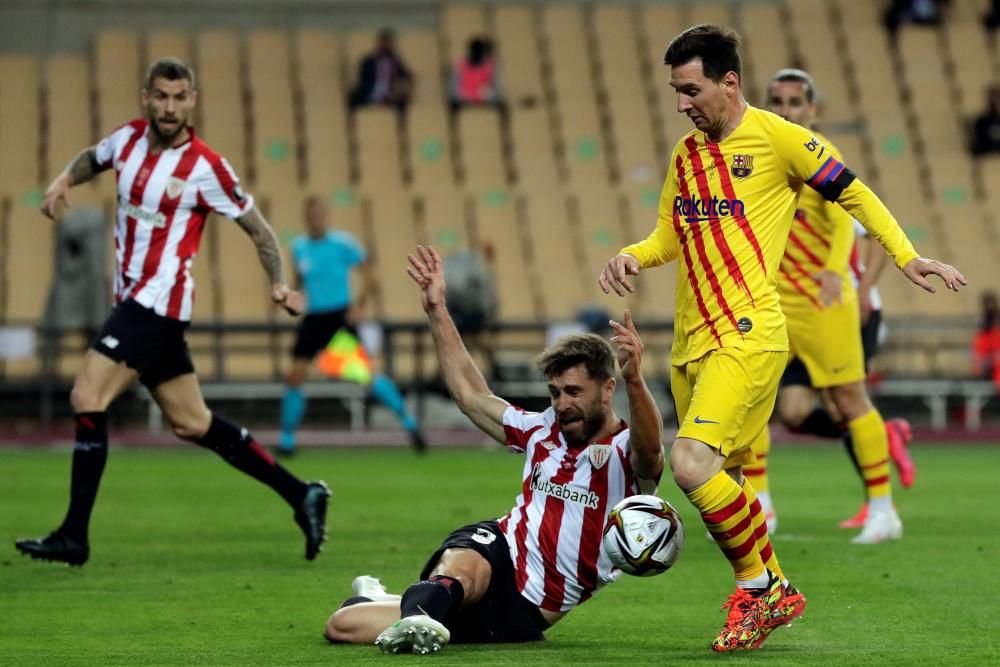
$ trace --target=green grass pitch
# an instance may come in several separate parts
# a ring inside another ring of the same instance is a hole
[[[550,630],[547,642],[513,646],[452,646],[436,657],[383,656],[372,646],[329,646],[321,636],[323,621],[348,593],[351,579],[362,572],[378,576],[395,592],[411,582],[427,556],[453,527],[505,513],[519,488],[521,458],[501,450],[438,451],[419,459],[408,451],[306,451],[288,465],[301,476],[327,479],[334,492],[329,519],[331,541],[315,563],[302,559],[302,538],[280,498],[198,448],[167,450],[112,450],[91,529],[92,560],[82,569],[31,561],[14,552],[13,537],[38,534],[55,526],[64,512],[70,460],[68,451],[0,450],[0,665],[343,665],[424,662],[442,665],[677,664],[941,664],[998,664],[997,619],[1000,615],[998,448],[979,446],[921,446],[914,453],[920,467],[916,488],[895,493],[907,535],[901,542],[871,547],[852,546],[835,522],[857,509],[859,487],[840,448],[777,446],[773,454],[772,488],[781,521],[774,545],[786,571],[809,598],[806,614],[791,628],[778,630],[760,652],[714,655],[708,645],[723,622],[722,602],[731,591],[731,572],[681,493],[666,479],[660,490],[684,515],[688,542],[675,569],[655,579],[622,578]]]

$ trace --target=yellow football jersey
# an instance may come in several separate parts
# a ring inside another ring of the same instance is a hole
[[[675,147],[660,200],[656,227],[647,239],[620,250],[636,257],[644,270],[679,258],[672,363],[680,366],[720,347],[781,351],[789,348],[776,285],[779,267],[802,186],[807,184],[829,201],[838,201],[884,245],[900,267],[918,256],[893,217],[875,195],[848,170],[813,133],[766,111],[749,106],[737,128],[719,144],[709,141],[703,132],[696,130],[683,137]],[[643,279],[655,282],[655,274]]]
[[[849,261],[855,238],[853,220],[841,206],[827,200],[817,191],[807,187],[802,190],[792,223],[787,244],[779,266],[778,289],[783,311],[788,318],[795,312],[805,316],[822,308],[819,281],[814,277],[819,270],[829,270],[842,275],[842,302],[856,302],[856,292],[849,274]],[[843,160],[838,149],[823,135],[816,133],[816,137],[825,145],[829,154],[842,164]]]

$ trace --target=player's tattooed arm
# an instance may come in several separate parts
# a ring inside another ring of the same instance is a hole
[[[95,145],[81,151],[52,182],[47,189],[43,197],[41,208],[42,213],[51,219],[55,218],[57,204],[61,201],[67,208],[70,204],[69,197],[69,191],[71,187],[91,180],[98,174],[108,169],[110,165],[103,165],[98,161]]]
[[[97,158],[97,151],[96,146],[91,146],[83,150],[71,160],[62,173],[69,176],[70,180],[70,185],[76,185],[87,182],[109,167],[100,164]]]
[[[253,207],[246,213],[234,219],[251,238],[256,246],[260,262],[266,272],[271,285],[285,284],[285,277],[281,251],[277,237],[273,229],[257,208]]]
[[[259,258],[271,284],[271,297],[273,302],[279,305],[292,315],[300,315],[304,309],[304,299],[301,293],[288,287],[286,283],[282,255],[277,237],[273,229],[255,206],[246,213],[234,219],[251,238],[256,246]]]

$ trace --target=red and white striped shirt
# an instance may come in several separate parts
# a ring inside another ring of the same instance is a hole
[[[584,447],[570,448],[563,437],[553,408],[537,413],[526,412],[512,406],[503,414],[508,449],[526,455],[522,489],[513,509],[498,522],[508,544],[518,591],[530,602],[551,612],[565,612],[587,600],[594,592],[620,575],[601,548],[603,531],[609,510],[625,497],[641,493],[655,493],[655,484],[647,484],[633,473],[630,462],[629,428],[622,421],[619,431],[609,438]],[[652,488],[640,489],[640,482]]]
[[[253,209],[253,198],[240,189],[239,180],[226,160],[213,151],[189,128],[191,139],[181,145],[153,153],[147,136],[148,120],[134,120],[119,128],[97,144],[97,160],[101,167],[114,167],[117,186],[117,215],[115,238],[117,266],[114,289],[116,302],[131,298],[162,316],[183,321],[191,320],[195,289],[190,267],[197,253],[207,216],[213,211],[231,218],[237,217]]]

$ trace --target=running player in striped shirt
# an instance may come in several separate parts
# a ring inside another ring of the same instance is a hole
[[[419,247],[407,272],[419,286],[446,385],[460,408],[479,429],[525,458],[521,490],[513,509],[500,519],[483,521],[453,531],[424,566],[420,579],[400,596],[389,595],[373,577],[355,578],[354,593],[329,619],[324,632],[331,642],[377,643],[384,652],[434,652],[448,642],[477,643],[514,642],[540,640],[545,630],[620,575],[600,548],[608,511],[625,496],[655,492],[664,464],[661,417],[640,371],[643,346],[627,310],[623,324],[612,322],[614,351],[606,340],[592,334],[565,336],[542,354],[538,366],[548,381],[552,406],[540,413],[525,412],[493,394],[469,355],[446,308],[442,261],[434,249]],[[631,428],[617,416],[613,407],[615,355],[628,396]]]
[[[900,445],[902,424],[883,421],[879,411],[872,405],[865,387],[866,366],[858,292],[853,281],[852,258],[856,258],[854,221],[843,208],[825,200],[817,191],[807,188],[801,193],[790,235],[779,269],[778,288],[787,325],[792,361],[784,372],[777,406],[782,421],[794,431],[825,418],[833,425],[842,424],[839,435],[844,435],[865,489],[868,514],[861,533],[853,541],[858,544],[870,544],[902,537],[902,524],[892,504],[889,470],[890,436],[895,435]],[[799,69],[784,69],[773,75],[767,94],[769,110],[787,120],[812,131],[816,116],[815,85],[809,74]],[[768,465],[770,438],[758,438],[753,449],[758,461],[743,467],[761,501],[772,533],[776,518],[769,494]],[[815,134],[839,160],[840,153],[823,135]],[[814,388],[823,392],[827,410],[818,406]],[[904,451],[893,457],[899,466],[909,460]]]
[[[164,58],[151,65],[141,95],[146,118],[129,122],[95,145],[81,151],[47,189],[41,212],[54,219],[58,202],[68,203],[69,188],[89,181],[102,172],[113,168],[117,185],[115,306],[84,360],[70,395],[76,422],[69,509],[61,526],[44,538],[16,540],[16,548],[34,558],[82,565],[89,557],[88,525],[107,457],[107,406],[137,380],[147,387],[179,437],[215,451],[231,465],[274,489],[294,510],[294,518],[306,536],[305,558],[314,559],[325,538],[325,514],[329,492],[324,482],[302,482],[276,462],[246,429],[232,424],[206,407],[184,335],[192,314],[194,291],[191,269],[208,215],[214,212],[234,219],[252,239],[271,285],[271,299],[294,316],[303,311],[302,295],[286,286],[281,254],[274,232],[242,188],[229,163],[198,138],[188,123],[197,99],[192,70],[175,58]]]
[[[671,382],[680,427],[669,457],[674,479],[695,506],[735,572],[736,590],[724,605],[730,613],[712,648],[717,651],[758,648],[774,629],[801,614],[806,600],[785,579],[769,540],[761,506],[740,468],[753,460],[752,441],[765,436],[789,346],[776,284],[799,194],[805,185],[843,206],[877,238],[910,280],[930,291],[935,291],[925,276],[939,275],[949,289],[958,290],[965,280],[953,267],[920,257],[884,205],[810,131],[747,104],[742,94],[739,38],[732,30],[703,24],[685,31],[670,42],[663,61],[671,67],[670,84],[677,93],[678,111],[690,117],[696,129],[680,139],[674,150],[660,201],[657,226],[646,240],[625,248],[607,264],[599,280],[602,289],[624,295],[634,290],[630,276],[679,258]]]

